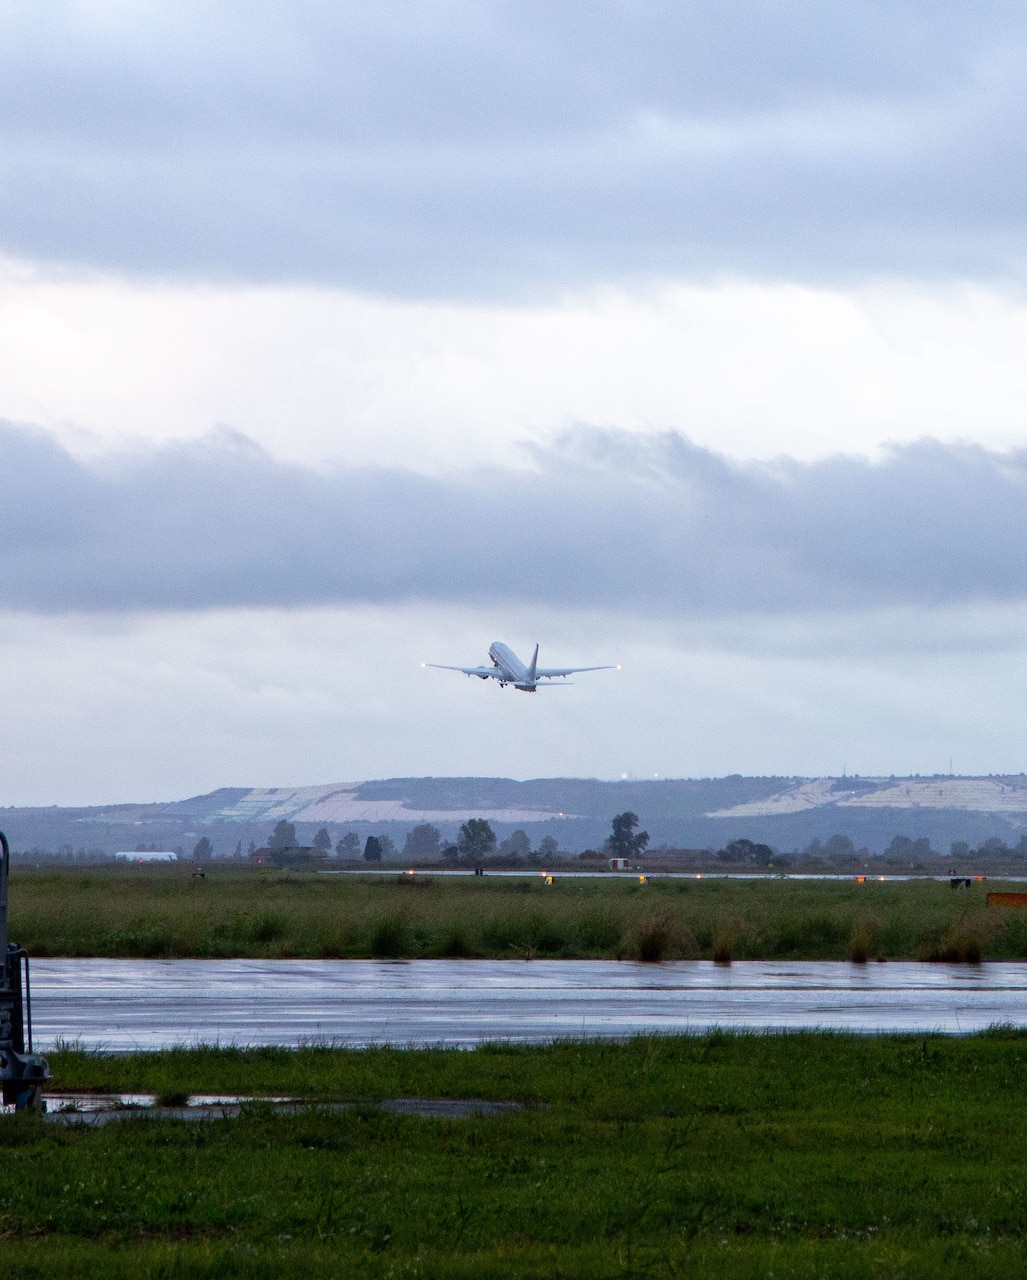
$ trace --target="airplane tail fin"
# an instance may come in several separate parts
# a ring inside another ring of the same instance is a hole
[[[534,654],[528,672],[528,680],[531,684],[535,684],[537,678],[536,674],[539,650],[539,645],[536,643]]]

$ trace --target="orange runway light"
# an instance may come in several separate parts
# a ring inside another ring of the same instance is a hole
[[[855,878],[857,883],[861,884],[866,882],[866,875],[857,875]]]

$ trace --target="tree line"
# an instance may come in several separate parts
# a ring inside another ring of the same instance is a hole
[[[489,821],[473,817],[462,824],[454,842],[446,842],[439,827],[430,823],[417,824],[407,832],[401,851],[387,834],[367,836],[364,840],[352,830],[334,840],[327,827],[321,827],[312,839],[312,848],[322,855],[334,854],[343,859],[379,862],[401,855],[406,861],[446,860],[473,866],[494,858],[540,865],[560,852],[558,841],[547,834],[534,849],[530,837],[520,828],[501,842]],[[610,833],[600,850],[586,850],[580,857],[594,862],[604,856],[636,861],[647,851],[650,838],[635,813],[628,811],[612,817]],[[727,843],[721,850],[709,853],[723,863],[768,867],[786,865],[783,856],[767,844],[740,837]],[[837,860],[864,859],[873,856],[865,846],[858,847],[849,836],[835,834],[822,841],[818,837],[791,856]],[[1027,857],[1027,833],[1011,845],[997,836],[986,839],[975,849],[966,841],[951,842],[949,856],[956,858],[975,856],[1001,857],[1006,856]],[[896,834],[881,855],[895,860],[916,862],[944,856],[932,846],[929,838]],[[266,845],[273,853],[299,847],[295,824],[283,819],[276,824]],[[210,859],[215,851],[206,835],[198,841],[192,853],[196,859]],[[237,841],[234,857],[243,857],[242,843]],[[258,851],[251,840],[248,851],[251,856]]]
[[[533,850],[531,839],[523,829],[517,829],[501,842],[490,822],[480,818],[470,818],[461,825],[455,843],[445,844],[440,828],[430,823],[417,824],[407,832],[402,850],[403,858],[411,860],[448,860],[476,866],[489,858],[497,857],[513,861],[540,862],[559,854],[559,843],[552,835],[545,835]],[[351,830],[334,841],[327,827],[321,827],[314,836],[311,847],[325,857],[333,851],[341,858],[380,862],[397,854],[396,845],[388,835],[368,835],[361,846],[360,837]],[[636,859],[646,848],[650,839],[647,831],[638,831],[639,819],[635,813],[626,812],[613,817],[610,836],[602,847],[609,856]],[[283,819],[278,821],[268,839],[266,849],[273,854],[300,848],[295,824]],[[213,856],[213,847],[208,837],[201,837],[193,851],[195,859],[207,859]],[[248,850],[250,857],[259,852],[252,841]],[[235,857],[242,857],[242,844],[237,842]]]

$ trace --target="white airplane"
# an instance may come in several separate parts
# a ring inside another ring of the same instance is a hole
[[[488,649],[493,666],[464,667],[422,663],[422,666],[461,672],[469,676],[476,676],[483,680],[497,679],[502,687],[510,685],[523,692],[534,692],[540,687],[538,681],[565,677],[571,674],[606,669],[621,669],[608,666],[596,666],[581,668],[539,668],[537,664],[539,648],[537,644],[531,662],[527,667],[506,644],[496,641]]]

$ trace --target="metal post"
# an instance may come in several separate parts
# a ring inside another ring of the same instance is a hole
[[[8,946],[8,887],[10,852],[7,836],[0,830],[0,849],[2,849],[2,859],[0,859],[0,957],[3,961],[5,971],[3,975],[3,985],[7,987],[6,961]]]
[[[33,1053],[32,1026],[31,995],[29,957],[28,952],[21,948],[18,955],[24,960],[25,1022],[27,1048],[29,1053]]]
[[[0,831],[0,1094],[5,1105],[14,1104],[17,1111],[43,1108],[42,1086],[50,1077],[49,1067],[45,1058],[33,1052],[31,1018],[31,997],[28,956],[26,950],[9,942],[8,921],[8,887],[10,863],[10,848],[5,834]],[[24,987],[22,973],[22,959],[24,959]]]

